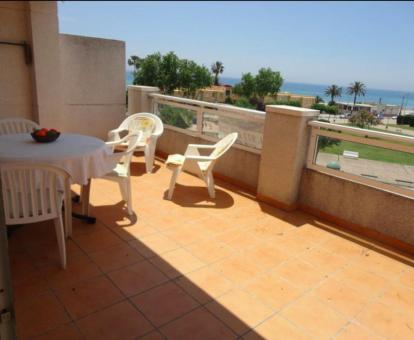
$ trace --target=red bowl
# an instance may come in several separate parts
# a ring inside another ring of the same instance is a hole
[[[60,132],[55,132],[57,133],[50,134],[46,134],[46,136],[39,136],[34,133],[31,133],[32,138],[37,142],[42,143],[48,143],[53,142],[58,139],[59,135],[60,137]]]

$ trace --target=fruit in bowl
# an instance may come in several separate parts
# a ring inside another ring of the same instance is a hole
[[[42,128],[40,129],[34,129],[31,135],[36,142],[45,143],[52,142],[56,140],[60,136],[60,132],[55,129],[50,129]]]

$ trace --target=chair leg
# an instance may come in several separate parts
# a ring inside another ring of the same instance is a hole
[[[122,182],[118,182],[120,191],[122,198],[126,203],[128,199],[126,188],[125,190],[125,185],[123,180]]]
[[[174,191],[177,178],[181,170],[181,166],[179,166],[172,170],[172,176],[170,182],[168,194],[168,199],[171,200]]]
[[[215,194],[214,181],[213,175],[211,171],[210,170],[207,174],[206,179],[208,191],[210,198],[215,198]]]
[[[68,192],[65,193],[64,205],[65,209],[65,236],[67,237],[71,237],[72,235],[72,201],[69,189]]]
[[[147,173],[151,173],[153,169],[154,158],[155,152],[155,145],[152,144],[154,143],[151,143],[146,146],[144,151],[145,155],[145,157],[146,169]]]
[[[54,223],[57,239],[60,256],[62,269],[63,268],[64,270],[66,267],[66,248],[65,241],[64,228],[61,214],[60,216],[54,219]]]
[[[124,183],[124,189],[126,192],[127,202],[126,200],[128,212],[129,215],[133,215],[132,198],[132,194],[131,190],[130,179],[128,178]]]

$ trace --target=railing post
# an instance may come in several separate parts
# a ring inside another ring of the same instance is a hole
[[[197,118],[196,116],[197,122],[197,132],[199,135],[200,136],[202,135],[203,127],[203,109],[202,107],[197,109]]]
[[[128,88],[128,115],[141,112],[152,112],[152,101],[148,94],[155,93],[159,93],[160,90],[156,87],[145,86],[129,85]]]
[[[319,114],[319,110],[314,110],[288,106],[278,105],[267,105],[265,123],[263,134],[263,145],[259,173],[257,198],[286,210],[292,210],[296,209],[300,182],[303,168],[306,163],[306,157],[308,148],[310,128],[307,123]]]

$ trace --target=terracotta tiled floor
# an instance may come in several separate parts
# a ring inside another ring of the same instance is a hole
[[[307,338],[370,339],[414,339],[414,269],[412,259],[391,252],[370,242],[342,232],[330,225],[302,212],[287,213],[258,202],[231,185],[217,182],[217,199],[211,201],[201,180],[184,173],[179,179],[173,201],[164,200],[164,196],[171,174],[158,160],[155,174],[144,174],[142,158],[134,158],[132,165],[132,188],[136,218],[128,218],[116,184],[100,180],[93,180],[91,196],[91,213],[99,219],[95,225],[87,225],[75,220],[73,238],[67,241],[69,267],[64,271],[59,268],[58,252],[52,223],[42,223],[24,226],[13,233],[9,240],[18,331],[19,338],[64,339],[165,339],[303,339]]]

